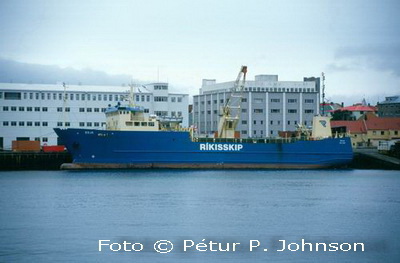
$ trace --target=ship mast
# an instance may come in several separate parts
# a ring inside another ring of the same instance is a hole
[[[324,116],[325,114],[325,75],[323,71],[322,74],[322,112],[321,116]]]
[[[242,99],[242,92],[244,88],[247,71],[247,66],[242,66],[232,89],[231,88],[231,93],[230,97],[226,100],[225,104],[222,109],[222,114],[219,123],[218,127],[218,131],[217,138],[235,138],[235,132],[237,125],[239,121],[240,111]],[[232,110],[236,110],[234,115]]]
[[[62,127],[64,128],[66,127],[65,122],[66,124],[66,112],[65,114],[67,100],[66,87],[66,85],[64,81],[63,83],[63,100],[62,117]]]

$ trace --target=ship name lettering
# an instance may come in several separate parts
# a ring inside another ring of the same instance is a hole
[[[200,146],[200,150],[203,151],[240,151],[243,147],[243,145],[241,144],[217,144],[205,143],[201,143]]]

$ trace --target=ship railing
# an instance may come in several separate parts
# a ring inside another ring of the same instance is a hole
[[[254,143],[252,144],[263,143],[292,143],[296,142],[300,140],[306,140],[306,138],[300,137],[302,138],[297,137],[283,138],[275,137],[277,138],[215,138],[199,137],[195,137],[194,136],[193,141],[198,142],[219,143]]]

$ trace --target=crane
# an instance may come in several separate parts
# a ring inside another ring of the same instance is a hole
[[[226,100],[224,106],[222,107],[220,120],[219,122],[218,129],[217,138],[235,138],[235,130],[239,121],[240,117],[240,111],[242,99],[242,92],[244,88],[247,71],[247,66],[242,66],[233,87],[231,91],[230,97]]]

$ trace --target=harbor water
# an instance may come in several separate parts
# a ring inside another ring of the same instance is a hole
[[[123,171],[26,171],[0,172],[0,262],[400,262],[400,175],[398,171],[366,170],[262,171],[129,170]],[[327,243],[327,250],[321,244],[316,252],[316,243]],[[124,249],[124,242],[131,245]]]

